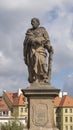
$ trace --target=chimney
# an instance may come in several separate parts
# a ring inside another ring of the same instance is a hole
[[[67,92],[63,92],[63,96],[65,95],[69,95],[68,94]]]
[[[63,92],[60,91],[59,93],[59,97],[62,98],[63,96]]]
[[[63,91],[59,92],[59,96],[61,99],[64,95],[68,95],[68,93],[66,92],[61,92]]]
[[[21,96],[19,95],[23,93],[22,92],[20,88],[19,88],[18,92],[18,96]]]

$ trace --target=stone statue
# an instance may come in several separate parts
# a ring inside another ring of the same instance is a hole
[[[37,82],[49,82],[50,84],[51,70],[52,56],[53,52],[53,48],[52,48],[48,34],[45,28],[43,27],[39,27],[40,23],[39,19],[35,18],[34,17],[31,21],[32,28],[28,29],[26,33],[25,39],[23,43],[23,52],[25,64],[28,66],[29,77],[28,80],[30,83]],[[47,57],[47,52],[49,53],[48,64],[46,59]]]

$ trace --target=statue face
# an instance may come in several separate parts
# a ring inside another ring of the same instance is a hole
[[[39,26],[39,22],[38,24],[37,20],[34,19],[31,23],[34,30],[35,29]]]

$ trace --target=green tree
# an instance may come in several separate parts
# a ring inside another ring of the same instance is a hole
[[[2,124],[1,126],[1,130],[23,130],[23,128],[24,128],[22,124],[16,121],[10,121],[6,124]]]
[[[23,130],[24,128],[23,123],[22,125],[18,119],[18,112],[19,111],[15,110],[12,116],[13,116],[13,117],[12,121],[9,121],[9,122],[5,124],[1,124],[1,130]]]

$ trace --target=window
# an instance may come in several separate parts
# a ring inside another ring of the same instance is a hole
[[[68,122],[68,117],[65,117],[65,122]]]
[[[65,130],[68,130],[68,126],[65,126]]]
[[[13,113],[13,108],[11,108],[11,112]]]
[[[21,112],[23,112],[23,108],[21,108]]]
[[[8,111],[3,111],[3,116],[7,116],[8,115]]]
[[[70,113],[72,113],[72,109],[70,109]]]
[[[27,107],[25,107],[25,112],[27,112]]]
[[[70,117],[70,122],[72,122],[72,117]]]
[[[73,130],[73,126],[70,126],[70,130]]]
[[[69,112],[68,111],[68,109],[65,109],[65,113]]]
[[[29,118],[25,117],[25,121],[27,124],[28,119]]]
[[[27,102],[27,98],[25,98],[25,102]]]
[[[25,96],[24,101],[25,102],[27,102],[27,98]]]
[[[56,121],[59,122],[61,122],[61,118],[60,117],[56,117]]]
[[[0,110],[0,116],[2,116],[2,112]]]

